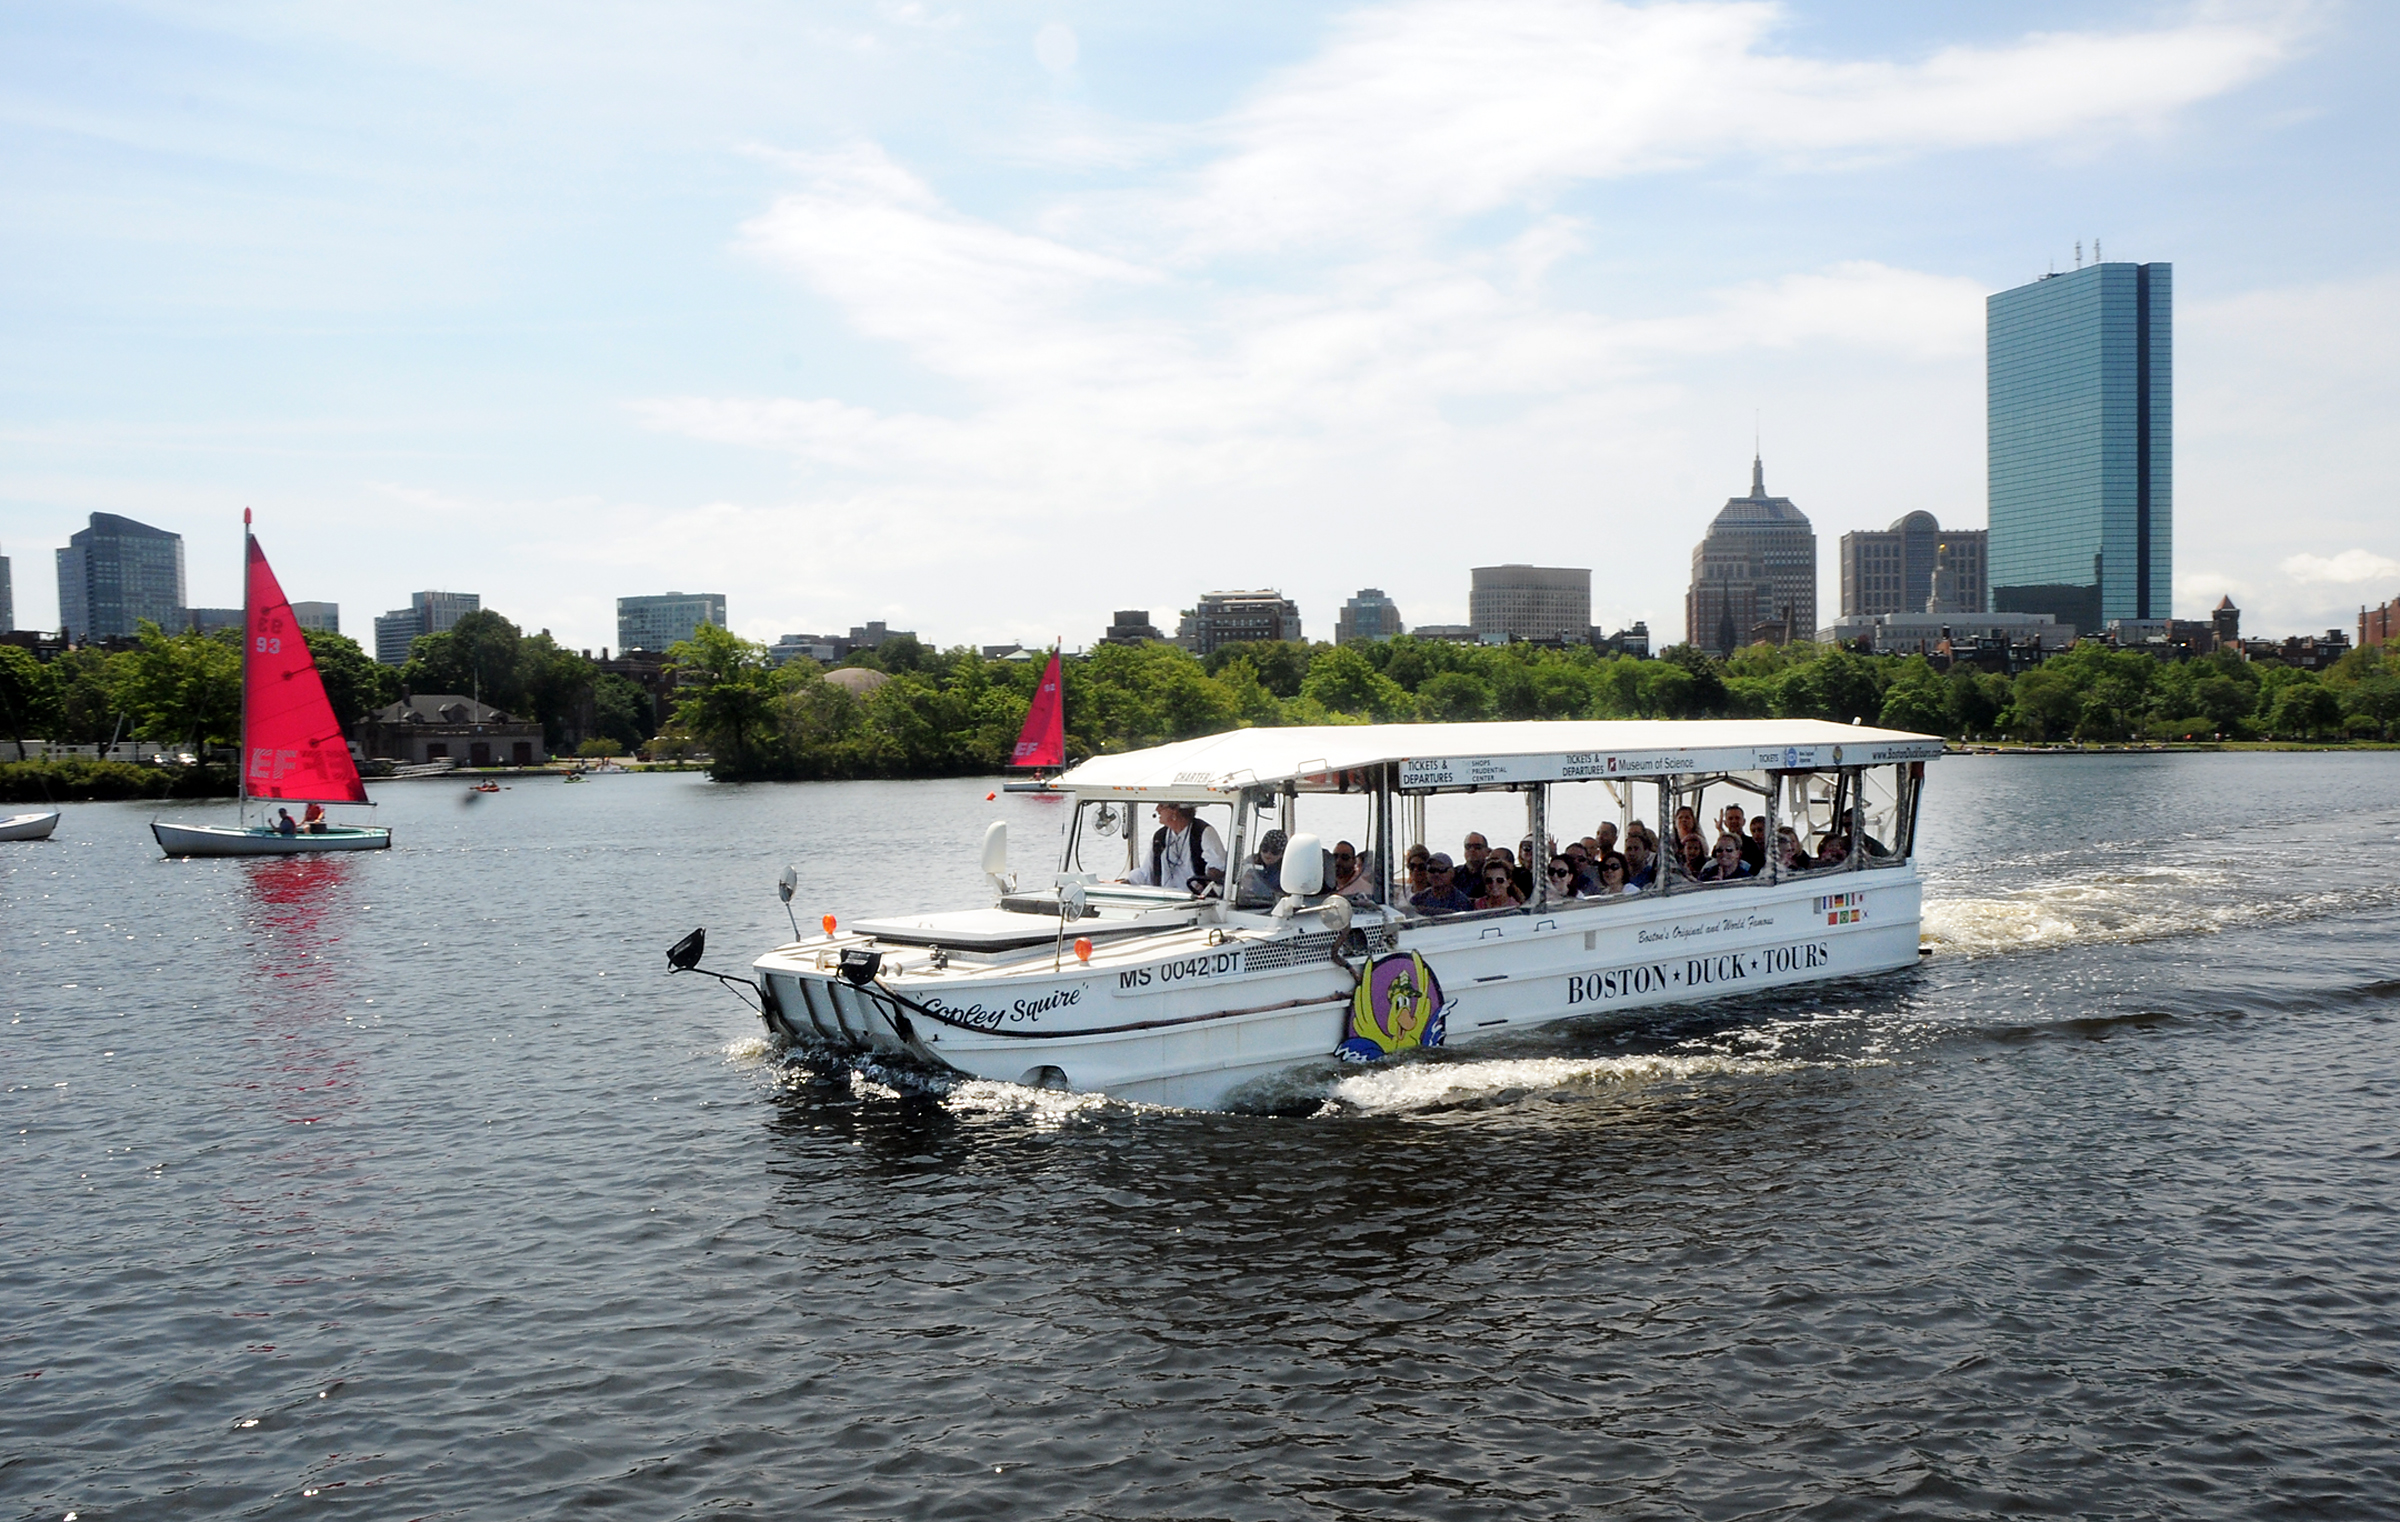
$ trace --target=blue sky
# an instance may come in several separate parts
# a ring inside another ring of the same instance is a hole
[[[51,551],[97,509],[184,532],[196,604],[238,601],[238,511],[248,504],[292,595],[339,600],[350,633],[421,587],[465,590],[574,646],[613,644],[613,598],[647,590],[724,591],[736,629],[759,639],[882,618],[945,643],[1093,638],[1120,606],[1171,616],[1204,587],[1279,585],[1322,638],[1351,590],[1380,585],[1415,623],[1464,618],[1467,565],[1512,559],[1595,567],[1595,619],[1679,635],[1690,548],[1723,497],[1745,488],[1755,418],[1771,485],[1813,517],[1829,616],[1839,534],[1922,508],[1967,527],[1983,523],[1982,299],[2103,243],[2109,257],[2176,264],[2176,612],[2192,617],[2230,591],[2254,630],[2323,629],[2400,590],[2400,517],[2389,505],[2400,303],[2393,168],[2400,18],[2367,4],[1850,4],[942,5],[53,5],[0,10],[0,322],[0,551],[12,556],[19,623],[55,623]]]

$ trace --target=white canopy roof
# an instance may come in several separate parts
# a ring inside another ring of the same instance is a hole
[[[1335,786],[1343,772],[1397,762],[1405,790],[1432,790],[1704,772],[1806,769],[1932,759],[1944,753],[1940,738],[1811,720],[1718,720],[1714,721],[1544,721],[1245,729],[1120,755],[1095,757],[1055,779],[1055,786],[1082,794],[1203,798],[1291,780],[1306,786]]]

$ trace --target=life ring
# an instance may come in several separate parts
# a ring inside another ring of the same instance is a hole
[[[1337,1046],[1336,1055],[1346,1061],[1373,1062],[1406,1050],[1441,1046],[1445,1033],[1445,1000],[1437,978],[1422,956],[1412,951],[1396,953],[1368,961],[1360,970],[1343,1041]]]

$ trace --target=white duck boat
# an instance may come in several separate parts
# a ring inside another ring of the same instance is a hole
[[[1241,1103],[1247,1084],[1336,1059],[1387,1060],[1548,1024],[1909,968],[1919,960],[1920,881],[1911,856],[1924,763],[1944,753],[1936,738],[1811,721],[1556,722],[1253,729],[1085,762],[1056,780],[1073,799],[1059,871],[1024,889],[1007,875],[1005,824],[990,826],[983,858],[993,901],[959,911],[871,918],[766,952],[752,966],[770,1032],[788,1042],[918,1064],[938,1072],[1208,1109]],[[1551,839],[1554,820],[1610,811],[1621,830],[1640,818],[1673,842],[1679,813],[1737,802],[1764,815],[1766,843],[1793,832],[1792,866],[1775,850],[1756,874],[1703,882],[1658,863],[1655,881],[1641,891],[1562,897],[1538,871],[1530,903],[1445,913],[1418,908],[1390,865],[1426,839],[1427,808],[1474,814],[1494,841]],[[1247,865],[1272,827],[1290,838],[1278,873],[1235,870],[1227,898],[1138,884],[1168,845],[1135,818],[1139,805],[1192,810]],[[1328,892],[1324,839],[1338,832],[1365,870],[1340,893]],[[702,945],[696,933],[670,959],[692,968]]]
[[[46,840],[53,833],[60,816],[57,811],[23,813],[0,818],[0,842]]]
[[[151,822],[154,836],[167,856],[290,855],[389,848],[390,830],[378,827],[340,826],[321,821],[310,827],[281,827],[291,804],[367,804],[369,800],[293,611],[250,528],[251,514],[244,510],[246,557],[241,766],[237,823],[230,826]],[[275,820],[248,823],[251,802],[284,804]]]

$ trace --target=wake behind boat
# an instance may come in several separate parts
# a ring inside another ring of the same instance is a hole
[[[152,821],[153,835],[168,856],[288,855],[389,848],[390,831],[381,827],[336,826],[322,817],[322,805],[370,803],[294,613],[250,528],[251,514],[244,510],[246,555],[241,764],[237,823],[231,827]],[[293,820],[287,807],[277,807],[276,819],[253,825],[247,821],[251,802],[308,805],[307,820]]]
[[[1500,723],[1246,730],[1082,763],[1055,782],[1074,802],[1059,872],[1022,889],[1007,873],[1005,823],[988,828],[983,865],[996,891],[986,907],[870,919],[765,953],[752,967],[770,1034],[788,1042],[918,1064],[937,1072],[1196,1107],[1223,1107],[1255,1080],[1330,1059],[1381,1060],[1553,1023],[1910,967],[1918,960],[1921,887],[1911,852],[1925,762],[1944,753],[1939,738],[1810,721]],[[1618,833],[1672,845],[1713,817],[1728,823],[1710,851],[1650,861],[1646,883],[1583,888],[1571,860],[1541,852],[1529,898],[1513,904],[1507,874],[1476,865],[1487,899],[1467,900],[1426,847],[1428,801],[1484,811],[1491,841],[1549,842],[1553,819],[1613,813]],[[670,958],[676,969],[695,969],[703,942],[695,933]],[[1763,815],[1763,838],[1747,836],[1729,804]],[[1401,878],[1402,856],[1427,874],[1423,892]],[[1141,805],[1162,806],[1156,833],[1136,819]],[[1742,839],[1760,839],[1762,862],[1748,866]]]

